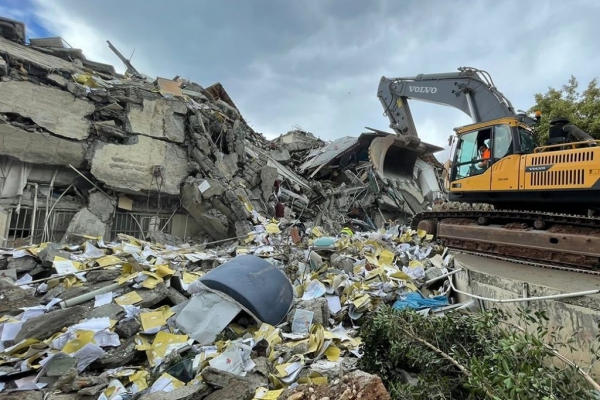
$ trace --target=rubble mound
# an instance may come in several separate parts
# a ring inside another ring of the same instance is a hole
[[[362,371],[353,371],[339,380],[337,380],[328,385],[316,386],[312,385],[308,386],[302,386],[292,391],[285,396],[279,398],[290,400],[322,400],[326,399],[335,400],[391,400],[390,395],[384,386],[382,381],[378,376],[369,374]]]

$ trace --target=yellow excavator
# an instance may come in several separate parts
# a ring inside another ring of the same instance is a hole
[[[409,100],[427,101],[457,108],[471,116],[473,123],[455,129],[449,177],[449,201],[463,203],[457,209],[441,206],[437,210],[419,213],[412,218],[411,226],[434,235],[450,248],[545,266],[593,273],[600,268],[600,218],[595,216],[600,208],[600,142],[562,118],[551,121],[547,143],[542,145],[535,142],[533,131],[541,118],[538,112],[533,119],[523,112],[517,113],[510,102],[495,86],[488,72],[462,66],[456,73],[425,74],[404,78],[382,78],[379,85],[378,96],[393,129],[404,145],[404,164],[407,173],[406,160],[413,160],[425,151],[417,134],[408,104]],[[473,206],[464,208],[464,202]]]

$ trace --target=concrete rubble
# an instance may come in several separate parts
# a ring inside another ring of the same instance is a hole
[[[0,79],[0,197],[0,230],[5,244],[35,243],[50,238],[59,240],[79,235],[117,234],[117,214],[157,214],[157,223],[138,220],[126,230],[144,236],[157,232],[176,235],[182,240],[207,238],[217,240],[245,235],[256,213],[301,222],[314,222],[334,231],[350,225],[354,230],[383,228],[389,221],[401,221],[433,205],[433,201],[443,196],[439,177],[443,168],[430,153],[423,155],[414,170],[401,177],[386,164],[386,153],[393,154],[393,136],[376,132],[326,142],[298,128],[270,141],[250,127],[220,82],[208,87],[183,79],[150,78],[138,73],[118,74],[112,66],[87,60],[81,50],[68,47],[60,38],[32,39],[29,45],[24,44],[15,21],[7,21],[0,39],[0,58],[6,71]],[[25,226],[19,226],[19,210],[47,214],[68,212],[73,221],[69,229],[58,228],[52,219],[23,217]],[[111,208],[91,196],[90,190],[101,193]],[[81,227],[87,224],[95,226],[91,232],[84,232]]]
[[[321,226],[305,230],[300,241],[293,243],[297,226],[261,217],[246,239],[202,244],[161,245],[121,234],[113,243],[89,236],[82,244],[43,243],[0,252],[2,294],[0,300],[0,388],[7,394],[33,390],[54,395],[93,396],[100,399],[147,398],[159,392],[178,398],[218,399],[299,398],[357,398],[389,399],[378,377],[371,376],[356,369],[362,346],[357,327],[362,319],[385,303],[397,308],[410,307],[425,313],[453,307],[447,275],[452,264],[443,247],[434,244],[425,233],[395,226],[385,231],[353,232],[347,228],[336,236],[327,236]],[[214,285],[227,273],[216,273],[233,261],[239,274],[244,275],[244,267],[255,258],[265,271],[241,276],[253,288]],[[260,296],[271,302],[270,309],[288,310],[272,324],[261,321]],[[282,276],[294,290],[290,297],[281,296],[282,284],[270,285],[252,279],[274,280],[274,273]],[[216,298],[207,309],[195,305]]]
[[[326,142],[299,127],[270,141],[250,127],[221,83],[206,87],[181,78],[150,78],[140,73],[126,60],[127,73],[119,75],[112,66],[86,59],[82,51],[65,45],[61,38],[32,39],[25,44],[25,25],[0,17],[0,207],[0,391],[2,395],[59,398],[135,399],[139,398],[218,399],[390,398],[378,378],[356,370],[361,346],[357,325],[382,304],[414,308],[426,313],[451,305],[447,277],[452,260],[422,231],[413,231],[402,225],[413,215],[432,206],[442,195],[440,176],[442,168],[430,153],[422,156],[413,172],[390,170],[385,154],[394,155],[394,139],[378,131]],[[269,323],[261,319],[265,299],[247,297],[238,289],[209,284],[212,271],[245,255],[266,261],[265,276],[277,276],[291,286],[289,299],[246,277],[264,297],[276,299],[285,316]],[[206,306],[203,313],[189,312],[197,303]]]

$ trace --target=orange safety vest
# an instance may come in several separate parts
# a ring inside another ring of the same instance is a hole
[[[481,168],[486,168],[488,167],[488,163],[491,157],[491,153],[488,147],[483,152],[481,157],[482,161],[479,162],[478,165]]]

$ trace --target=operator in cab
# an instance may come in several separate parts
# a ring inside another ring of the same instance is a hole
[[[486,169],[488,168],[491,155],[490,149],[488,148],[486,144],[482,143],[479,148],[480,158],[482,161],[479,162],[478,165],[479,168]]]

